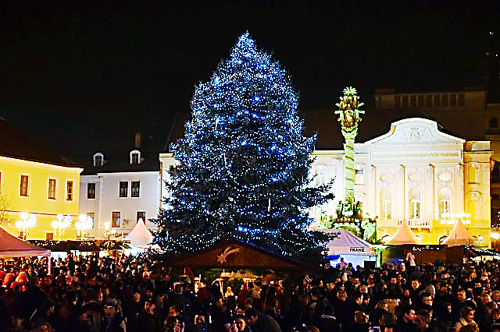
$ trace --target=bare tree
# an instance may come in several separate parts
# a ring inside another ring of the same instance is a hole
[[[12,217],[11,213],[14,203],[13,199],[11,198],[6,194],[0,191],[0,225],[4,225],[12,221]]]

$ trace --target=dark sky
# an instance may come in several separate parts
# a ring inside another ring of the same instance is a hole
[[[498,2],[464,1],[337,1],[329,0],[293,1],[191,1],[23,1],[4,1],[0,8],[0,114],[30,131],[64,153],[98,141],[108,145],[121,133],[135,130],[151,121],[168,132],[174,114],[179,111],[189,111],[189,102],[197,82],[207,80],[220,60],[227,57],[238,36],[248,30],[260,48],[269,51],[288,71],[301,97],[300,108],[306,110],[333,108],[344,85],[357,86],[363,100],[369,104],[375,88],[392,87],[399,91],[447,89],[481,84],[484,76],[484,55],[488,47],[488,32],[499,22]]]

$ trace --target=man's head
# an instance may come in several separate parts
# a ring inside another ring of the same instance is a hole
[[[423,292],[421,300],[422,304],[430,306],[434,305],[433,304],[433,299],[432,294],[425,292]]]
[[[254,325],[257,323],[258,319],[258,311],[254,308],[249,308],[245,310],[245,317],[249,325]]]
[[[420,286],[420,281],[416,279],[412,279],[414,280],[411,280],[411,287],[415,290],[419,288]]]
[[[339,290],[337,293],[337,298],[341,301],[343,302],[346,301],[347,297],[347,293],[343,290]]]
[[[457,292],[457,298],[459,302],[462,302],[466,300],[466,291],[463,289],[459,289]]]

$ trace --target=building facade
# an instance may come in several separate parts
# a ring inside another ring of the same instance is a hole
[[[92,228],[88,232],[90,238],[120,240],[131,231],[139,219],[145,220],[146,227],[153,230],[157,227],[148,220],[157,217],[160,205],[160,177],[157,162],[145,157],[137,147],[115,162],[106,159],[105,155],[99,152],[94,154],[92,163],[81,177],[80,206],[80,212],[93,220]]]
[[[439,240],[450,233],[456,220],[460,218],[466,224],[471,234],[477,238],[477,245],[486,246],[490,243],[490,174],[492,153],[489,141],[467,141],[439,131],[436,121],[419,118],[410,118],[393,123],[388,133],[363,143],[355,143],[355,199],[362,203],[364,214],[377,220],[377,238],[393,235],[404,219],[425,244],[438,244]],[[318,184],[335,177],[335,201],[327,205],[316,209],[313,213],[317,225],[321,212],[326,212],[327,218],[336,218],[336,207],[339,201],[343,201],[343,153],[318,151],[312,172],[319,175]]]
[[[74,227],[74,221],[78,219],[80,184],[80,173],[84,170],[53,153],[36,141],[12,126],[6,121],[0,118],[0,211],[1,225],[9,232],[24,239],[50,240],[59,238],[64,239],[75,239],[77,231]],[[58,227],[64,220],[69,226],[65,228]]]

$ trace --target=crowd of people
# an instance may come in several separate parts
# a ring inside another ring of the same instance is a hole
[[[19,331],[130,332],[251,331],[347,331],[352,332],[435,331],[439,332],[458,331],[482,331],[500,332],[500,269],[498,261],[470,262],[458,265],[440,263],[417,265],[413,261],[399,264],[385,264],[377,268],[363,268],[345,264],[330,268],[320,275],[297,275],[283,279],[261,278],[246,280],[237,279],[229,280],[196,278],[190,271],[181,274],[172,269],[157,269],[149,257],[118,257],[76,256],[69,255],[52,263],[52,273],[48,275],[46,258],[22,258],[0,262],[0,331]]]

